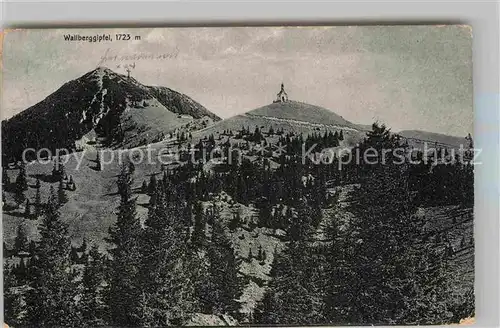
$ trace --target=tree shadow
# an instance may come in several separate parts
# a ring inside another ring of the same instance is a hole
[[[104,196],[115,196],[119,195],[118,191],[114,192],[104,194]]]
[[[94,166],[89,166],[89,168],[97,172],[103,171],[101,170],[100,170],[98,165]]]
[[[24,213],[20,212],[9,212],[8,214],[11,216],[19,218],[22,218],[29,219],[29,215],[28,218]]]
[[[59,181],[57,177],[55,177],[51,174],[31,174],[28,176],[38,179],[43,182],[50,183],[58,182]]]
[[[10,214],[10,212],[15,210],[19,207],[14,206],[10,204],[4,204],[2,208],[2,212]]]

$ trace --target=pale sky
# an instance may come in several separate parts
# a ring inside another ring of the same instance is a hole
[[[385,123],[395,131],[413,129],[463,136],[472,131],[473,124],[472,55],[472,36],[470,26],[342,26],[338,27],[256,27],[125,29],[85,29],[29,30],[8,32],[4,38],[2,119],[8,118],[42,100],[66,82],[76,78],[97,67],[105,54],[118,60],[106,60],[100,64],[120,73],[125,73],[123,65],[135,62],[136,66],[131,75],[144,84],[166,86],[188,95],[211,111],[225,118],[271,103],[283,82],[291,100],[297,100],[324,107],[333,111],[354,123],[369,124],[376,120]],[[96,35],[123,33],[140,36],[142,40],[105,42],[97,43],[64,41],[64,34]],[[128,60],[122,58],[141,54],[144,59]],[[146,59],[157,55],[167,55],[162,58]]]

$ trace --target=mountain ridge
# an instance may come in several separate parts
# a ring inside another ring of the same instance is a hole
[[[219,117],[188,96],[166,87],[148,86],[142,84],[132,77],[128,77],[104,67],[99,67],[75,79],[67,82],[43,100],[6,120],[2,121],[2,152],[4,163],[19,159],[26,148],[42,149],[46,148],[52,151],[63,148],[73,151],[77,150],[77,141],[93,130],[99,139],[103,141],[103,145],[116,148],[129,148],[161,140],[168,133],[190,122],[208,117],[214,121],[219,121]]]

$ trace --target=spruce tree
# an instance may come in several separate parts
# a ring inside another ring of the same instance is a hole
[[[32,258],[36,253],[36,242],[33,240],[31,240],[29,244],[28,251],[30,254]]]
[[[157,186],[157,182],[155,174],[152,174],[150,177],[150,181],[148,187],[148,195],[151,196],[155,193]]]
[[[258,261],[262,261],[263,257],[263,252],[262,247],[260,244],[258,248],[257,259]]]
[[[211,240],[207,250],[207,255],[209,262],[209,278],[207,286],[207,297],[205,300],[205,309],[212,313],[217,315],[228,314],[234,317],[238,317],[240,305],[238,301],[243,292],[243,282],[239,272],[241,260],[236,258],[232,244],[226,235],[223,227],[220,222],[220,217],[216,217],[214,221]]]
[[[9,188],[10,186],[10,179],[8,175],[8,173],[6,167],[2,167],[2,190],[5,190]]]
[[[58,192],[57,194],[58,198],[58,202],[59,206],[61,206],[68,202],[68,197],[67,199],[66,193],[64,187],[64,182],[62,178],[59,181],[58,188]]]
[[[17,205],[19,205],[23,203],[26,199],[26,197],[24,193],[24,190],[16,184],[15,189],[14,199]]]
[[[234,214],[233,213],[233,217],[229,223],[228,227],[231,232],[237,231],[235,230],[240,226],[241,222],[241,217],[239,211]]]
[[[130,174],[133,175],[135,171],[135,167],[134,163],[130,160],[128,165],[128,169]]]
[[[68,189],[72,191],[75,191],[76,190],[76,186],[74,181],[72,175],[70,175],[68,183]]]
[[[24,217],[29,219],[30,217],[31,219],[31,209],[29,199],[26,199],[25,209],[24,213]]]
[[[103,292],[104,291],[106,260],[104,255],[100,253],[97,245],[92,245],[88,254],[88,260],[83,271],[82,284],[82,294],[80,302],[80,307],[82,314],[82,326],[87,327],[94,327],[106,324],[107,314],[106,310],[107,310]]]
[[[352,276],[350,290],[349,308],[345,310],[350,323],[359,324],[445,324],[450,316],[444,303],[446,293],[441,284],[443,271],[439,263],[442,256],[435,248],[429,247],[422,241],[425,222],[415,215],[416,210],[409,184],[408,166],[406,162],[401,165],[396,164],[390,153],[386,153],[385,164],[380,156],[384,156],[383,149],[395,149],[401,146],[384,126],[374,124],[363,147],[372,147],[378,151],[379,156],[377,164],[364,164],[361,179],[361,186],[357,192],[356,201],[351,204],[350,211],[354,214],[352,235],[353,243],[348,265]]]
[[[75,326],[79,320],[77,310],[74,303],[75,291],[71,269],[70,252],[70,242],[67,224],[62,221],[58,209],[57,197],[52,186],[51,188],[47,208],[43,219],[39,227],[40,240],[35,251],[35,255],[32,259],[29,280],[30,288],[27,293],[27,322],[29,326],[43,327],[66,326]]]
[[[59,162],[59,158],[54,158],[52,173],[52,179],[56,181],[57,181],[63,177],[61,173],[61,165],[63,165]]]
[[[102,169],[102,165],[101,161],[100,152],[97,152],[96,157],[96,161],[95,159],[96,165],[96,169],[97,171],[101,171]]]
[[[5,241],[3,243],[3,253],[2,253],[4,258],[9,258],[11,256],[12,252],[8,247]]]
[[[14,254],[18,254],[21,252],[28,252],[29,250],[29,242],[27,230],[26,224],[22,223],[18,225],[17,230],[16,236],[14,242]]]
[[[351,254],[353,245],[355,245],[355,241],[351,234],[352,227],[348,226],[344,229],[340,229],[340,219],[335,216],[328,218],[325,230],[325,236],[327,241],[324,249],[325,259],[325,272],[324,287],[325,291],[323,313],[325,320],[324,324],[335,325],[347,325],[351,323],[348,316],[351,312],[350,309],[352,305],[350,301],[353,292],[351,285],[356,283],[356,277],[352,272],[350,265],[352,262]]]
[[[275,261],[271,271],[271,281],[262,301],[259,303],[255,311],[255,321],[260,324],[273,325],[311,325],[324,324],[325,320],[323,316],[324,294],[324,287],[321,282],[324,275],[322,270],[322,266],[318,266],[322,259],[315,254],[311,248],[305,241],[290,241],[285,250],[275,257]],[[311,270],[312,266],[316,270]]]
[[[78,254],[77,248],[73,246],[71,246],[70,258],[73,264],[79,264],[80,262],[80,258]]]
[[[184,207],[184,209],[182,215],[182,219],[184,226],[186,241],[186,242],[190,242],[191,232],[191,226],[193,226],[193,205],[189,200]]]
[[[140,292],[140,286],[137,280],[140,271],[141,253],[140,253],[142,229],[136,214],[136,201],[132,197],[131,187],[132,179],[126,166],[123,166],[117,182],[120,201],[116,223],[109,230],[109,238],[106,240],[113,246],[109,251],[112,257],[110,264],[110,277],[108,294],[107,299],[109,308],[111,324],[122,326],[138,326],[140,315],[138,311]]]
[[[26,283],[27,275],[28,271],[27,273],[26,263],[24,257],[21,257],[19,263],[15,268],[15,271],[16,279],[20,285],[24,285]]]
[[[28,189],[28,185],[27,181],[26,172],[24,164],[23,163],[20,167],[18,175],[16,178],[15,185],[16,183],[16,188],[24,191]]]
[[[40,192],[40,188],[37,188],[36,191],[35,195],[34,210],[34,215],[35,219],[39,219],[38,218],[42,213],[42,208]]]
[[[4,322],[8,325],[14,327],[20,327],[26,324],[24,319],[26,308],[25,303],[22,295],[17,289],[20,285],[16,277],[13,266],[5,263],[3,267],[3,272],[4,276],[3,283],[3,294]]]
[[[141,272],[141,292],[139,296],[140,302],[139,307],[141,312],[140,325],[156,327],[174,325],[178,325],[184,321],[188,314],[192,313],[195,302],[195,290],[192,282],[193,276],[189,269],[191,260],[186,243],[185,226],[182,217],[184,210],[184,205],[176,190],[171,190],[168,194],[161,188],[157,188],[157,200],[155,206],[150,206],[147,219],[145,223],[143,254]]]
[[[193,205],[194,219],[194,228],[192,236],[192,245],[196,248],[200,248],[205,244],[206,234],[206,218],[203,211],[202,203],[199,201]]]

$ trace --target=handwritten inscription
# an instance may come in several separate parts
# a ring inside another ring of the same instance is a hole
[[[170,52],[165,52],[157,54],[151,53],[139,53],[125,54],[121,55],[117,54],[113,55],[109,54],[109,48],[106,52],[101,58],[101,62],[118,61],[129,61],[152,60],[161,60],[177,58],[180,49],[176,48]]]

